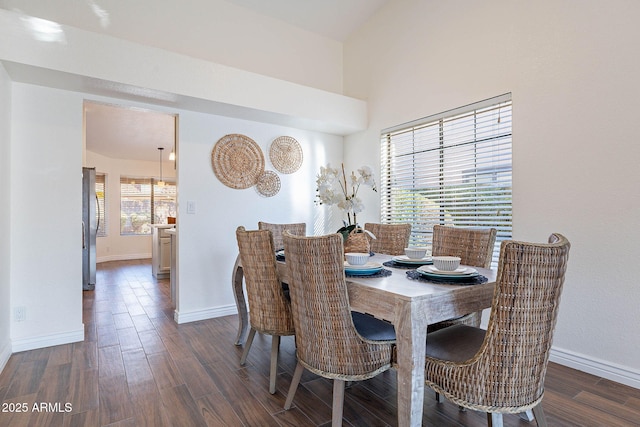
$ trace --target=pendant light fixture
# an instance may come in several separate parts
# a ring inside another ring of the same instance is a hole
[[[175,152],[173,148],[172,147],[171,153],[169,155],[169,160],[171,161],[175,161]]]
[[[162,147],[158,147],[159,152],[160,166],[160,181],[158,181],[157,185],[161,187],[163,187],[165,184],[164,180],[163,182],[162,167],[162,155],[164,148]]]

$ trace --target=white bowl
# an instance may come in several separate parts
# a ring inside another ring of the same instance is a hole
[[[416,260],[424,258],[427,252],[427,248],[415,247],[404,248],[405,254],[409,259],[413,259]]]
[[[448,271],[454,271],[459,267],[461,259],[460,257],[450,256],[433,256],[432,258],[434,267],[439,270]]]
[[[345,253],[345,257],[347,262],[351,265],[363,265],[367,263],[369,259],[370,255],[367,253]]]

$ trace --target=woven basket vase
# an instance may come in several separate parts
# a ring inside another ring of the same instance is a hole
[[[360,227],[355,227],[349,234],[344,244],[344,252],[347,253],[353,252],[358,253],[370,253],[370,245],[366,235]]]

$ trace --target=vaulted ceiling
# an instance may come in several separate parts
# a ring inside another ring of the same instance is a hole
[[[173,147],[174,129],[174,117],[168,114],[132,109],[124,109],[117,106],[94,103],[86,103],[85,108],[87,128],[87,149],[109,157],[153,161],[158,160],[157,146],[165,147],[165,160]],[[341,43],[389,0],[224,0],[235,5],[337,41]],[[108,17],[107,4],[101,5],[101,0],[84,0],[86,7],[79,7],[78,0],[58,0],[54,2],[43,2],[39,0],[0,0],[0,7],[58,22],[72,24],[80,19],[79,15],[86,14],[86,19],[81,20],[86,29],[101,32],[105,31],[101,26]],[[196,14],[199,2],[209,0],[191,0],[179,3],[181,8],[192,8]]]

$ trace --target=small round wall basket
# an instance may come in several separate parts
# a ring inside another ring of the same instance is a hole
[[[234,189],[243,189],[248,188],[256,184],[259,178],[264,171],[265,163],[264,156],[258,144],[250,138],[244,135],[238,134],[229,134],[218,140],[213,149],[211,155],[211,159],[213,170],[218,179],[225,185]]]
[[[295,138],[287,136],[282,136],[275,139],[271,145],[269,155],[271,162],[276,170],[284,174],[289,174],[298,170],[302,164],[303,156],[302,148]]]
[[[256,189],[259,194],[265,197],[271,197],[277,194],[281,187],[280,178],[275,172],[271,171],[266,171],[260,175],[256,184]]]

